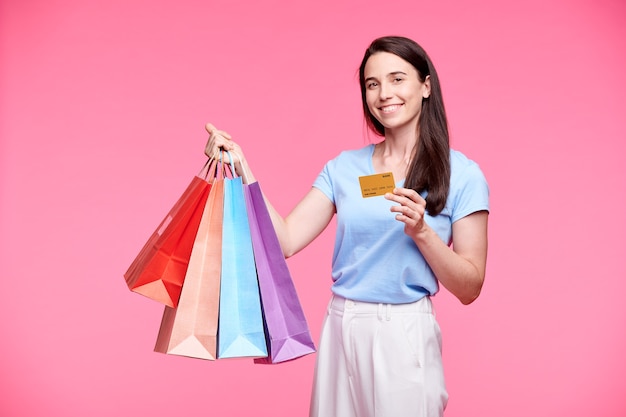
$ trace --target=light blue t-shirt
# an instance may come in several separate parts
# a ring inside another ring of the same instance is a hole
[[[381,196],[362,198],[358,177],[375,174],[372,161],[374,145],[369,145],[361,149],[345,151],[327,163],[312,186],[323,192],[335,205],[337,214],[337,228],[332,263],[333,294],[358,301],[395,304],[415,302],[426,295],[434,295],[438,290],[438,282],[413,240],[404,233],[404,224],[395,219],[396,214],[390,211],[390,207],[395,204]],[[478,165],[457,151],[450,150],[451,168],[450,190],[445,208],[436,216],[425,215],[425,220],[446,244],[451,244],[452,223],[472,213],[489,209],[489,192],[486,180]],[[396,186],[403,187],[404,179],[396,182]]]

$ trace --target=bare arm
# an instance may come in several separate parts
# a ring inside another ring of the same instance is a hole
[[[291,256],[300,251],[310,243],[327,227],[335,212],[334,204],[319,190],[312,188],[288,215],[285,219],[275,210],[264,194],[264,198],[285,257]],[[230,136],[225,132],[217,130],[213,125],[207,124],[206,128],[210,135],[209,139],[205,148],[205,153],[209,156],[214,156],[222,149],[230,151],[233,158],[236,171],[242,177],[244,182],[248,184],[257,181],[247,162],[240,146],[232,140]]]
[[[391,208],[397,214],[396,219],[405,223],[405,232],[413,239],[438,280],[445,287],[464,304],[471,304],[479,295],[485,278],[487,251],[487,235],[488,213],[484,211],[475,212],[453,223],[452,228],[452,248],[442,241],[423,219],[425,208],[425,200],[412,190],[402,188],[394,190],[394,194],[387,194],[387,198],[400,204]]]
[[[273,224],[279,238],[285,257],[289,257],[297,253],[310,243],[327,227],[335,212],[335,208],[332,202],[319,190],[313,187],[289,214],[284,220],[271,206],[266,198],[266,203],[269,209]]]
[[[439,281],[464,304],[470,304],[479,296],[485,277],[487,249],[487,226],[488,212],[480,211],[469,215],[455,222],[452,227],[453,241],[452,251],[429,227],[414,238],[420,250]]]

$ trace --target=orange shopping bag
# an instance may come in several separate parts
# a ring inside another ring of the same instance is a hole
[[[195,176],[185,191],[149,239],[124,275],[129,289],[171,307],[175,307],[178,301],[186,272],[193,244],[210,188],[210,184],[205,179],[211,164],[209,160],[197,176]]]
[[[222,249],[222,222],[223,216],[224,182],[222,170],[218,168],[219,176],[213,180],[196,236],[178,305],[175,309],[166,305],[155,347],[155,352],[212,360],[217,359],[217,340]]]

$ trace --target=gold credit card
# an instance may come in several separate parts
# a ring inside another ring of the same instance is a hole
[[[383,195],[388,192],[392,192],[395,187],[395,183],[392,172],[377,174],[359,177],[360,187],[364,198]]]

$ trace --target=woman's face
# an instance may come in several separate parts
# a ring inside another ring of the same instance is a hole
[[[366,103],[371,113],[387,130],[410,129],[416,130],[422,106],[422,99],[430,96],[430,80],[428,76],[424,82],[420,81],[418,71],[408,62],[393,53],[379,52],[370,56],[364,68],[364,75],[366,94]]]

